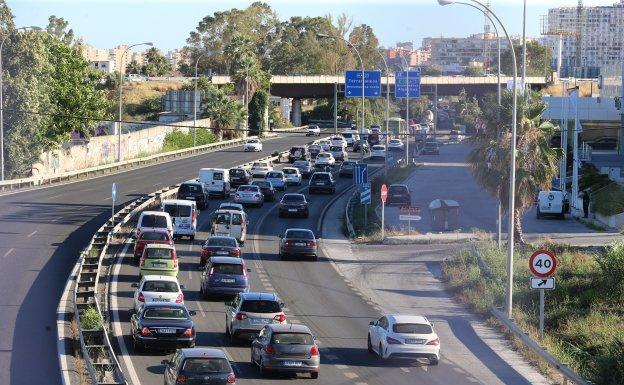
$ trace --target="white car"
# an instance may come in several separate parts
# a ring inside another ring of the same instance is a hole
[[[270,161],[257,161],[252,164],[251,171],[253,177],[259,177],[264,178],[268,172],[273,171],[273,168]]]
[[[426,317],[422,316],[408,315],[395,315],[389,314],[383,316],[377,320],[370,322],[368,334],[368,349],[369,353],[376,353],[380,358],[384,360],[395,357],[407,358],[426,359],[429,361],[429,365],[438,365],[440,357],[440,341],[438,336],[433,329],[433,326]]]
[[[328,166],[333,167],[335,164],[335,160],[331,153],[326,152],[322,152],[317,155],[317,156],[315,160],[315,166],[318,167],[323,167]]]
[[[314,124],[310,124],[312,125],[308,125],[306,132],[306,136],[320,136],[321,131],[319,126]]]
[[[330,141],[331,145],[336,146],[341,146],[346,149],[347,147],[347,143],[346,139],[342,136],[332,136],[330,139]]]
[[[282,170],[286,179],[286,183],[292,185],[301,185],[302,181],[302,174],[301,174],[299,169],[294,167],[284,167]]]
[[[240,185],[234,195],[234,201],[239,204],[244,205],[254,205],[257,207],[261,207],[264,202],[264,197],[261,191],[258,186],[254,185]]]
[[[247,152],[249,151],[254,152],[260,152],[263,150],[263,146],[259,139],[257,138],[250,138],[245,141],[244,147],[244,151]]]
[[[172,276],[152,275],[147,275],[142,277],[141,281],[138,284],[133,282],[132,287],[136,288],[134,295],[134,309],[137,313],[145,303],[159,302],[160,303],[184,303],[184,296],[182,292],[183,287],[178,282],[177,278]]]
[[[379,158],[385,159],[386,157],[386,150],[384,145],[374,145],[371,150],[371,151],[370,155],[371,159],[381,159]]]
[[[449,136],[449,141],[454,142],[459,142],[463,140],[464,138],[464,137],[459,130],[451,130]]]
[[[405,146],[402,140],[400,139],[391,139],[388,144],[388,150],[391,151],[403,151]]]
[[[131,82],[143,82],[147,80],[146,77],[139,74],[130,74],[126,77],[126,81]]]
[[[219,205],[219,206],[217,210],[231,210],[235,211],[244,212],[244,208],[242,204],[238,203],[230,202],[224,202]]]

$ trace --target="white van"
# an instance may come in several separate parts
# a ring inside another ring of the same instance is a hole
[[[340,133],[341,135],[345,140],[347,144],[347,147],[352,147],[354,143],[358,141],[359,139],[359,133],[355,130],[346,130]]]
[[[143,211],[141,214],[137,223],[136,234],[137,240],[142,232],[148,230],[158,230],[167,231],[172,238],[173,236],[173,226],[171,216],[167,212],[157,211]]]
[[[240,245],[243,246],[246,239],[247,222],[247,217],[245,212],[230,210],[218,210],[213,213],[211,227],[211,235],[222,236],[228,236],[236,238]]]
[[[185,200],[170,199],[168,200],[163,200],[161,206],[161,210],[169,214],[172,220],[173,226],[173,239],[180,238],[183,236],[188,236],[192,242],[195,238],[197,226],[197,213],[196,202]]]
[[[228,197],[230,193],[230,189],[229,170],[225,169],[209,168],[203,168],[199,170],[198,181],[204,184],[208,192],[209,196],[220,196],[224,198]]]
[[[537,199],[537,205],[536,216],[538,220],[545,216],[556,216],[561,219],[565,219],[565,215],[569,210],[569,206],[567,196],[561,191],[539,191]]]

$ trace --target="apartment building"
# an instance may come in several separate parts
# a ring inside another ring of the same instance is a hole
[[[476,34],[465,37],[428,37],[423,39],[422,47],[429,47],[430,53],[429,63],[443,67],[448,66],[464,66],[474,65],[474,63],[484,63],[487,68],[489,63],[495,63],[496,59],[497,47],[496,36],[491,32],[486,34]],[[501,38],[501,50],[509,49],[509,45],[506,39]],[[484,53],[487,53],[487,57],[484,57]]]
[[[101,71],[108,74],[112,74],[115,70],[115,62],[111,60],[90,60],[89,62],[89,66],[93,68]]]
[[[178,68],[179,65],[185,61],[185,60],[182,49],[175,49],[166,53],[165,57],[166,57],[174,70]]]
[[[430,57],[430,51],[427,49],[419,49],[415,50],[411,49],[406,49],[405,46],[399,46],[398,43],[396,48],[391,48],[387,49],[386,53],[386,57],[388,65],[392,67],[400,67],[405,65],[405,62],[408,62],[410,67],[416,67],[424,65],[427,63]]]
[[[109,60],[109,54],[108,50],[102,49],[97,48],[85,43],[80,44],[83,56],[86,60],[91,62],[94,61],[100,61]]]

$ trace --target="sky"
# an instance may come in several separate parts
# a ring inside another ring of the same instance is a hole
[[[157,48],[166,51],[183,47],[190,32],[195,29],[202,18],[215,12],[234,8],[244,8],[254,1],[219,0],[6,0],[14,15],[17,26],[46,26],[48,17],[52,15],[65,18],[77,36],[82,37],[84,41],[98,48],[111,48],[119,44],[132,44],[151,40]],[[335,16],[345,13],[352,17],[354,24],[367,24],[371,26],[384,47],[394,46],[397,41],[413,41],[419,48],[424,37],[452,36],[457,37],[483,32],[484,16],[472,8],[460,5],[439,6],[436,0],[278,0],[268,2],[282,20],[295,16],[322,16],[329,13]],[[504,23],[511,35],[522,35],[522,0],[490,0],[492,9]],[[527,37],[540,37],[540,16],[547,14],[549,8],[561,6],[576,6],[578,0],[527,0]],[[585,6],[610,5],[623,0],[584,0]]]

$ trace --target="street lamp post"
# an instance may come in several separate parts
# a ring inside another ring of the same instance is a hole
[[[121,127],[122,115],[122,97],[123,75],[122,70],[123,69],[119,68],[119,95],[118,118],[117,126],[118,142],[118,148],[117,161],[120,162],[121,160],[121,131],[122,125]],[[122,54],[119,60],[119,65],[123,65],[123,59],[127,52],[133,47],[144,45],[153,46],[153,43],[149,42],[140,43],[131,45],[126,48]]]
[[[7,34],[2,40],[0,44],[0,164],[0,180],[5,181],[5,173],[4,150],[4,136],[3,113],[4,106],[3,99],[3,77],[2,56],[2,52],[4,44],[10,34]],[[16,29],[15,32],[22,30],[30,29],[39,31],[42,28],[34,26],[28,27],[21,27]]]
[[[409,95],[410,90],[409,88],[410,84],[409,77],[410,67],[407,59],[403,55],[403,60],[405,65],[406,71],[406,77],[407,81],[406,90],[406,132],[407,134],[405,144],[405,158],[406,164],[409,164],[409,151],[410,127],[409,118],[410,120],[409,107],[410,98]],[[386,152],[388,149],[386,146]]]
[[[385,67],[386,73],[386,130],[385,141],[386,151],[387,151],[388,146],[389,124],[390,99],[390,91],[389,74],[390,76],[388,65],[387,67],[387,62],[383,54],[379,50],[377,51],[381,58]],[[384,162],[386,167],[384,172],[387,176],[388,157],[386,156]]]
[[[198,82],[198,64],[200,59],[207,54],[206,52],[199,55],[196,60],[195,65],[194,91],[193,98],[193,110],[194,114],[193,129],[193,147],[197,146],[196,145],[196,130],[197,110],[197,106],[196,101]]]
[[[509,209],[508,240],[507,283],[506,286],[506,313],[508,318],[512,318],[513,300],[513,269],[514,247],[514,228],[515,194],[516,145],[517,121],[517,77],[518,75],[515,50],[511,39],[504,25],[499,18],[489,7],[477,0],[466,0],[480,7],[484,13],[489,14],[497,21],[504,33],[509,44],[512,53],[513,73],[513,105],[511,131],[511,143],[510,150],[511,154],[510,161],[509,198],[508,211]],[[457,3],[453,0],[437,0],[440,5],[445,5]]]

